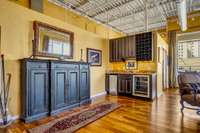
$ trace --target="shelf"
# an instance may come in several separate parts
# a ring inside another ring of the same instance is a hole
[[[147,61],[152,60],[152,32],[147,32],[149,33],[145,33],[136,35],[136,59],[139,61]]]

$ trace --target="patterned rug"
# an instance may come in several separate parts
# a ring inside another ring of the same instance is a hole
[[[82,127],[98,119],[111,112],[120,107],[120,105],[116,103],[107,102],[105,103],[101,103],[82,110],[83,111],[76,112],[59,119],[51,121],[45,124],[28,130],[28,132],[33,133],[69,133],[73,132]]]

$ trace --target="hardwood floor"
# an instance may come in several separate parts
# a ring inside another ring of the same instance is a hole
[[[200,133],[200,116],[196,115],[196,111],[185,109],[184,112],[184,116],[182,116],[180,112],[179,95],[177,90],[167,90],[164,94],[157,99],[152,102],[143,100],[130,98],[119,96],[113,96],[99,97],[98,99],[94,100],[93,104],[100,102],[107,101],[111,101],[121,103],[122,107],[109,114],[98,120],[84,127],[77,131],[77,133]],[[3,131],[0,132],[17,133],[25,132],[25,130],[47,122],[51,120],[56,119],[75,111],[81,110],[82,108],[86,108],[86,106],[79,108],[59,114],[58,116],[50,117],[28,124],[24,124],[24,123],[20,121],[16,122]],[[90,106],[92,105],[87,105]]]

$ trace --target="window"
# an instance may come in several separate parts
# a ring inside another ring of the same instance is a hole
[[[179,71],[196,71],[200,72],[200,40],[192,40],[190,41],[182,41],[178,42],[177,50],[178,70]]]

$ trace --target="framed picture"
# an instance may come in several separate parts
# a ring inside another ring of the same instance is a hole
[[[95,49],[87,48],[87,62],[90,63],[91,66],[102,66],[102,51],[100,50]]]
[[[34,36],[33,55],[35,56],[50,57],[57,58],[62,59],[60,58],[67,59],[72,59],[73,57],[73,47],[74,33],[70,31],[64,30],[66,29],[61,29],[42,22],[34,21]]]
[[[126,60],[126,69],[129,70],[137,69],[137,64],[136,60]]]

